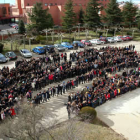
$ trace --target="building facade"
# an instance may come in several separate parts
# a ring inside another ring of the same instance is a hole
[[[24,21],[24,22],[28,23],[30,22],[28,18],[28,12],[31,12],[32,9],[34,4],[37,2],[41,2],[43,5],[43,9],[49,8],[47,9],[49,9],[49,13],[51,14],[54,21],[54,24],[57,25],[61,25],[62,19],[63,14],[64,16],[64,6],[67,0],[16,0],[16,4],[15,6],[11,8],[11,12],[12,16],[22,16]],[[78,14],[79,11],[81,7],[85,10],[87,5],[89,1],[90,0],[73,0],[74,7],[74,11]],[[108,0],[99,0],[98,2],[102,4],[103,7],[106,7],[108,2],[110,1]],[[104,14],[104,12],[102,11],[100,11],[100,14]]]
[[[13,21],[14,22],[16,18],[20,17],[18,16],[20,15],[15,16],[11,16],[11,9],[10,4],[6,3],[4,4],[0,4],[0,24],[4,24],[9,23]]]

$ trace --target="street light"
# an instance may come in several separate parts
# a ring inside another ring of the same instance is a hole
[[[115,37],[117,29],[116,27],[115,29],[114,33],[114,37]]]
[[[134,34],[135,30],[133,30],[132,35],[133,38],[134,36]]]
[[[29,46],[31,52],[31,40],[35,38],[32,37],[30,38],[29,39]]]
[[[80,24],[82,23],[78,23],[78,38],[80,38]]]
[[[107,38],[108,30],[110,29],[105,29],[107,30],[106,32],[106,36]]]
[[[86,41],[87,39],[88,33],[89,33],[88,29],[86,29],[85,31],[86,37]]]
[[[52,39],[53,45],[54,43],[54,31],[51,32]]]
[[[3,44],[3,31],[1,31],[2,41]]]

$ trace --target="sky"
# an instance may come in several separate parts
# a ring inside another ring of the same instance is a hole
[[[15,0],[0,0],[0,3],[10,3],[10,4],[15,4]],[[132,0],[133,3],[140,3],[140,0]],[[127,1],[127,0],[118,0],[118,2],[121,2],[121,1]],[[129,1],[129,0],[128,0]]]

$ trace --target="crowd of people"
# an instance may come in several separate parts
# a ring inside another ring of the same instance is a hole
[[[96,77],[101,77],[105,76],[105,80],[107,78],[107,74],[118,71],[127,67],[138,67],[139,60],[138,56],[134,50],[134,46],[130,45],[129,47],[120,48],[114,47],[104,47],[98,50],[96,49],[90,49],[70,54],[70,61],[67,60],[67,54],[54,55],[51,59],[50,57],[33,58],[29,61],[24,60],[20,61],[16,61],[15,68],[9,69],[7,66],[0,70],[0,111],[5,115],[7,111],[10,114],[16,114],[13,107],[15,102],[18,102],[18,97],[22,98],[26,94],[27,100],[35,104],[40,104],[40,103],[48,100],[56,95],[62,94],[78,85],[82,83],[88,82],[92,80]],[[32,91],[36,90],[40,90],[47,85],[54,83],[55,82],[59,82],[58,86],[53,86],[43,91],[44,92],[39,92],[36,96],[32,97]],[[63,81],[68,78],[74,78],[71,80]],[[60,59],[64,59],[64,61],[60,62]],[[75,65],[72,65],[74,61]],[[97,89],[97,87],[94,88]]]

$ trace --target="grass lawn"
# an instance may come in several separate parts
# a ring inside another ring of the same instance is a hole
[[[91,124],[92,123],[81,122],[83,121],[72,120],[64,122],[58,125],[54,128],[51,130],[51,134],[54,136],[55,140],[60,140],[58,139],[65,140],[70,138],[70,140],[125,140],[125,138],[121,135],[118,134],[111,129],[107,126],[101,121],[99,119],[95,119],[95,121]],[[41,140],[46,140],[47,137],[48,139],[49,140],[51,140],[51,138],[49,139],[49,135],[48,137],[45,133],[43,136],[42,134]]]

